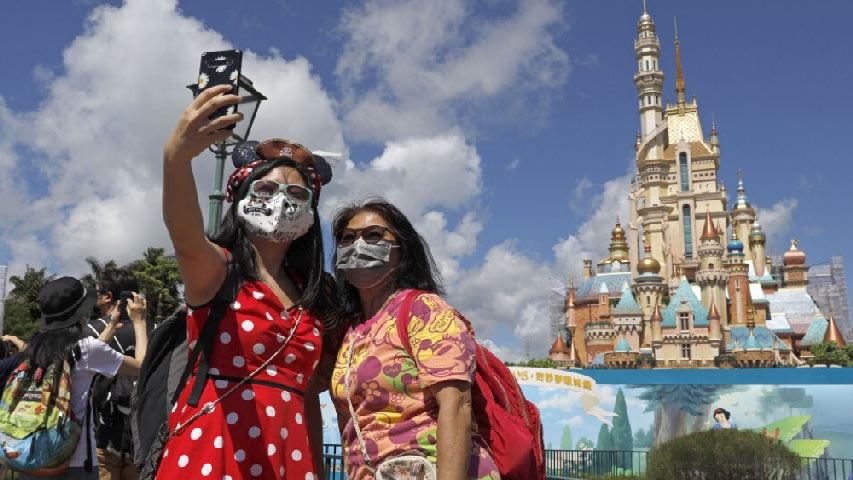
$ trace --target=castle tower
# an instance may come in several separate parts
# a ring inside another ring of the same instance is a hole
[[[728,274],[722,262],[723,250],[720,238],[710,213],[706,211],[703,231],[698,250],[700,264],[695,277],[696,283],[700,284],[702,305],[708,311],[713,304],[725,305],[726,298],[725,293],[728,278]],[[725,326],[727,317],[721,319]]]
[[[808,266],[805,265],[806,259],[806,254],[798,249],[799,240],[791,240],[791,246],[788,252],[783,255],[783,282],[785,287],[805,287],[808,283]]]
[[[662,345],[662,315],[660,309],[659,304],[656,304],[651,319],[651,343],[654,350],[660,349]]]
[[[827,329],[824,336],[824,342],[828,342],[831,341],[836,343],[840,347],[844,347],[846,344],[834,318],[834,315],[830,314]]]
[[[566,309],[566,327],[569,333],[569,339],[573,338],[576,326],[575,309],[575,304],[576,294],[574,286],[574,281],[570,280],[568,295],[565,305]]]
[[[728,246],[729,256],[727,267],[729,277],[728,280],[728,292],[731,305],[731,309],[729,317],[729,325],[737,325],[742,326],[747,324],[750,298],[749,287],[748,266],[745,262],[744,247],[738,238],[737,232],[733,230],[732,239]]]
[[[766,260],[767,260],[765,251],[766,241],[766,236],[757,220],[753,224],[751,232],[749,236],[749,241],[752,253],[752,258],[756,276],[761,277],[765,275]]]
[[[660,274],[661,266],[659,262],[651,256],[651,248],[648,242],[645,246],[645,256],[637,265],[638,276],[634,278],[634,282],[632,286],[632,290],[639,305],[643,313],[643,317],[647,320],[651,318],[655,305],[660,303],[666,286],[663,278]]]
[[[719,349],[722,340],[721,329],[721,316],[719,310],[717,309],[716,302],[712,302],[708,317],[709,325],[709,331],[708,335],[711,347],[717,349]]]
[[[733,226],[733,231],[736,231],[739,239],[746,240],[749,238],[756,215],[755,209],[751,206],[746,196],[743,180],[742,170],[738,170],[738,185],[736,201],[731,211],[731,215]],[[746,258],[753,259],[750,246],[748,244],[744,246],[744,254]]]
[[[610,305],[610,296],[608,288],[606,283],[602,282],[598,292],[598,310],[600,321],[609,321],[611,316]]]
[[[564,342],[562,333],[558,331],[557,337],[554,343],[549,351],[549,359],[559,362],[563,363],[567,362],[571,360],[570,351]]]
[[[663,121],[662,92],[664,73],[659,69],[660,47],[659,39],[656,34],[654,22],[645,9],[639,19],[637,30],[637,38],[634,43],[635,54],[638,64],[638,71],[634,76],[634,80],[638,93],[640,120],[640,138],[645,139]],[[657,143],[654,148],[661,149],[663,144]]]
[[[719,155],[720,152],[718,134],[714,122],[712,122],[711,132],[710,137],[710,143],[713,153]]]

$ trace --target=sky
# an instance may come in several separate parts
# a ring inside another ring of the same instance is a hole
[[[86,256],[127,262],[152,245],[171,249],[161,215],[161,147],[190,97],[184,86],[194,81],[201,52],[237,47],[244,51],[243,71],[269,99],[261,107],[251,136],[292,138],[314,149],[343,153],[319,207],[326,221],[339,206],[369,194],[381,194],[399,205],[429,242],[444,277],[450,302],[474,322],[478,337],[505,359],[543,356],[549,346],[548,289],[551,276],[564,281],[580,273],[583,258],[603,259],[616,216],[627,217],[627,190],[634,167],[633,145],[638,125],[633,44],[642,1],[464,0],[362,0],[353,2],[124,0],[28,1],[7,5],[0,19],[0,41],[8,47],[0,61],[0,261],[9,265],[9,275],[20,274],[28,263],[61,274],[82,274]],[[721,144],[721,179],[732,189],[742,168],[748,194],[769,237],[768,252],[781,255],[795,237],[813,265],[838,254],[853,260],[847,209],[853,161],[849,140],[853,125],[853,32],[849,27],[853,4],[845,1],[799,2],[687,2],[648,0],[661,42],[665,97],[674,100],[673,19],[677,15],[687,93],[696,94],[705,131],[715,120]],[[205,153],[193,162],[204,214],[213,177],[213,156]]]

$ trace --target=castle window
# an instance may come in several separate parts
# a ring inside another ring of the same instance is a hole
[[[681,183],[682,191],[690,191],[690,183],[688,167],[687,162],[687,154],[683,152],[679,154],[679,162],[681,178]]]
[[[682,359],[687,360],[691,360],[692,356],[691,353],[691,345],[689,344],[682,344],[681,347]]]
[[[690,209],[690,205],[684,205],[683,208],[684,239],[684,246],[685,258],[692,258],[692,221]]]
[[[645,60],[645,70],[648,71],[650,70],[649,60]]]
[[[714,264],[712,263],[710,264],[709,265],[709,269],[712,270],[714,269]]]
[[[682,331],[689,331],[690,329],[689,314],[688,312],[680,312],[679,315],[680,326]]]
[[[647,306],[650,306],[650,299],[651,301],[650,295],[647,295]]]

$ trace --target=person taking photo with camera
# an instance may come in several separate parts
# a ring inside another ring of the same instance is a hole
[[[95,434],[100,480],[136,480],[139,476],[139,470],[133,463],[133,446],[130,419],[131,396],[136,378],[135,375],[118,374],[112,377],[100,375],[96,378],[93,390],[93,401],[96,411],[96,423]],[[86,332],[89,336],[98,337],[108,328],[114,313],[118,312],[119,318],[115,335],[109,343],[111,348],[123,355],[133,356],[135,352],[135,334],[132,328],[122,328],[130,321],[126,303],[128,298],[140,290],[138,281],[131,271],[124,269],[107,269],[102,275],[96,288],[97,296],[95,307],[97,317],[90,320]]]

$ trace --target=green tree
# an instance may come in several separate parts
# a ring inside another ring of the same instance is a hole
[[[88,288],[95,288],[100,281],[104,271],[117,268],[118,266],[114,260],[109,260],[102,263],[94,256],[90,256],[85,259],[85,262],[90,266],[90,273],[85,274],[84,276],[80,278],[81,282]]]
[[[573,445],[571,431],[569,425],[565,425],[563,431],[561,439],[560,446],[561,450],[571,450]]]
[[[809,363],[816,364],[823,364],[847,366],[851,366],[851,358],[849,355],[850,350],[839,346],[833,341],[810,345],[809,350],[815,357]]]
[[[140,284],[140,288],[146,297],[149,307],[149,319],[154,320],[160,315],[167,315],[183,301],[180,290],[181,280],[176,258],[164,255],[164,249],[151,247],[143,253],[143,258],[133,261],[126,267],[135,274]]]
[[[38,330],[40,313],[38,302],[38,296],[41,289],[55,277],[47,273],[47,268],[36,269],[31,266],[27,265],[24,274],[20,276],[10,276],[9,281],[13,286],[6,301],[3,328],[3,333],[17,336],[26,341]]]
[[[628,415],[627,407],[623,390],[619,388],[615,402],[614,411],[617,415],[613,420],[613,426],[611,434],[613,440],[614,450],[629,452],[633,450],[633,434]],[[625,469],[632,469],[632,455],[628,454],[621,454],[618,458],[618,467]]]
[[[596,450],[614,450],[613,438],[610,430],[606,424],[602,424],[598,436],[596,446]]]
[[[615,450],[612,433],[606,424],[602,424],[598,436],[596,447],[596,459],[594,462],[596,474],[608,474],[612,472],[616,466],[616,458],[612,451]]]
[[[650,448],[654,442],[653,431],[651,427],[648,430],[641,428],[634,433],[634,448]]]

